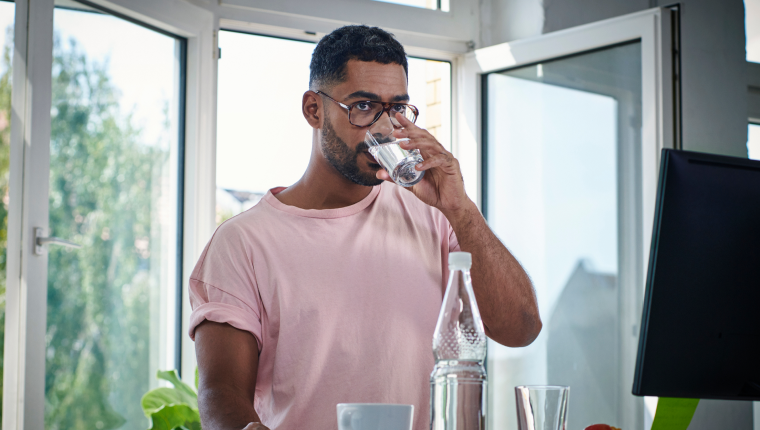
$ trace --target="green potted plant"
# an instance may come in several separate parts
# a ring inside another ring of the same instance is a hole
[[[149,391],[142,398],[141,402],[144,413],[150,421],[149,430],[201,430],[201,425],[197,402],[198,372],[196,368],[195,381],[195,389],[181,381],[174,370],[166,371],[158,371],[157,377],[173,384],[174,388],[160,387]]]

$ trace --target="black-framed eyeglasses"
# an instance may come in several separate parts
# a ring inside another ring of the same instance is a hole
[[[419,115],[419,111],[417,107],[404,103],[399,103],[372,101],[368,100],[353,102],[349,106],[334,99],[322,91],[315,92],[326,97],[348,111],[348,118],[350,123],[355,126],[362,127],[368,127],[372,125],[381,117],[384,112],[387,112],[392,122],[396,126],[400,126],[395,117],[395,113],[400,113],[406,118],[414,123]]]

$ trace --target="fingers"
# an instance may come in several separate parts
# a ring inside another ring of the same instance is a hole
[[[412,121],[408,120],[405,116],[398,112],[394,114],[394,116],[399,123],[400,123],[402,127],[407,128],[417,129],[420,128],[416,126]]]
[[[408,151],[409,150],[418,149],[422,153],[423,157],[431,157],[438,154],[448,153],[444,147],[438,142],[434,138],[430,137],[431,138],[420,138],[408,141],[403,141],[398,144],[404,149]]]
[[[393,182],[392,178],[390,176],[385,169],[380,169],[376,174],[376,178],[386,181]]]
[[[461,177],[458,160],[426,130],[420,128],[403,116],[397,113],[396,118],[405,129],[397,130],[393,133],[397,138],[408,137],[409,141],[400,142],[400,146],[406,150],[418,149],[423,157],[424,161],[415,166],[416,170],[421,171],[429,170],[435,168],[440,168],[444,173]]]
[[[412,139],[409,141],[399,143],[402,148],[408,150],[415,149],[419,149],[424,157],[430,157],[437,154],[448,152],[428,131],[420,128],[397,112],[396,117],[405,129],[394,130],[394,136],[397,138],[407,138]]]
[[[423,171],[438,167],[447,174],[456,175],[458,171],[458,162],[449,152],[444,154],[439,154],[426,159],[422,162],[417,164],[415,167],[417,171]]]
[[[395,118],[400,124],[404,128],[395,130],[393,134],[397,137],[405,137],[414,138],[425,137],[427,136],[432,137],[428,131],[419,127],[415,124],[399,113],[395,113]]]

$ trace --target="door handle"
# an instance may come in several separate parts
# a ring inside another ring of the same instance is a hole
[[[44,254],[44,245],[57,245],[77,249],[81,248],[81,245],[73,242],[69,241],[56,237],[44,237],[44,228],[34,228],[35,245],[35,249],[34,254],[39,256]]]

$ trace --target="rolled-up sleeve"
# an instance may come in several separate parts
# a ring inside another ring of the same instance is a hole
[[[262,347],[262,331],[261,304],[253,264],[252,252],[243,235],[238,229],[226,222],[217,231],[204,250],[191,276],[189,284],[189,294],[191,306],[193,310],[190,317],[189,336],[194,340],[196,327],[205,320],[220,323],[226,323],[238,329],[251,333],[256,339],[260,352]]]

